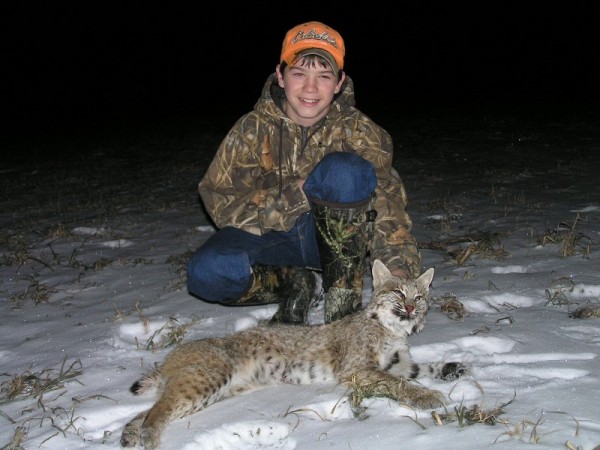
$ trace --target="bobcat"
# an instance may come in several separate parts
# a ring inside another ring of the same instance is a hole
[[[373,386],[374,394],[392,398],[402,403],[421,409],[437,408],[446,402],[442,393],[407,381],[423,375],[449,381],[456,379],[466,373],[466,366],[457,362],[418,364],[412,363],[406,336],[422,330],[429,305],[429,286],[433,280],[434,269],[430,268],[417,279],[408,281],[393,276],[381,261],[375,260],[372,268],[373,282],[373,295],[369,305],[362,310],[331,323],[314,326],[276,324],[262,325],[221,338],[206,338],[183,344],[169,354],[160,368],[152,371],[134,383],[129,390],[134,394],[140,394],[154,387],[159,387],[160,396],[152,408],[139,414],[126,425],[121,437],[122,447],[132,447],[142,444],[149,450],[159,447],[162,432],[169,422],[195,413],[220,400],[257,386],[277,383],[308,384],[335,380],[349,387],[357,380],[363,385]]]

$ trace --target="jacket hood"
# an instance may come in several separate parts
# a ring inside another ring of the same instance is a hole
[[[279,119],[287,117],[283,110],[283,106],[285,99],[284,89],[279,86],[276,73],[272,73],[267,79],[262,90],[261,96],[255,105],[254,109],[257,113],[264,114]],[[333,114],[337,115],[355,107],[354,87],[353,82],[347,74],[345,80],[339,93],[334,97],[331,109],[329,115]]]

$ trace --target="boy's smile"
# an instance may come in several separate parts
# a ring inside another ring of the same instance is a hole
[[[313,125],[326,115],[329,109],[334,96],[340,90],[345,77],[343,73],[339,81],[330,67],[323,67],[317,63],[307,63],[306,58],[301,58],[294,66],[286,68],[282,74],[278,65],[277,72],[279,84],[285,91],[286,99],[284,109],[289,118],[297,124],[308,127]]]

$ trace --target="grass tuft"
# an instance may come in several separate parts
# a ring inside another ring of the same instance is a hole
[[[485,409],[476,404],[469,407],[466,406],[462,403],[454,407],[453,412],[446,412],[445,414],[441,414],[435,411],[432,412],[432,417],[436,425],[441,425],[448,423],[456,422],[459,428],[475,424],[495,425],[498,423],[503,423],[505,422],[498,417],[504,413],[504,407],[508,406],[514,399],[498,407],[490,409]]]
[[[30,278],[30,283],[23,292],[16,294],[11,297],[11,301],[19,304],[23,303],[28,300],[32,301],[36,304],[45,303],[49,302],[51,295],[57,291],[55,289],[43,283],[41,283],[33,277],[27,277]]]
[[[155,352],[154,351],[167,348],[177,344],[183,341],[184,337],[187,332],[188,328],[199,322],[199,319],[194,319],[187,323],[181,324],[176,318],[170,317],[168,321],[161,327],[154,331],[150,337],[146,341],[143,349]]]
[[[26,427],[23,425],[19,425],[15,430],[12,438],[10,443],[4,446],[1,450],[22,450],[26,449],[22,445],[28,433]]]
[[[0,383],[0,404],[6,403],[17,399],[30,398],[39,398],[48,392],[64,388],[64,382],[68,380],[73,379],[82,373],[82,365],[79,359],[66,366],[66,356],[59,370],[49,369],[45,369],[37,374],[27,371],[21,374],[11,376],[5,373],[0,375],[11,378],[8,380]]]
[[[362,413],[361,409],[361,404],[365,398],[373,398],[377,397],[386,398],[392,398],[391,394],[386,396],[386,392],[391,392],[388,386],[381,382],[373,383],[361,383],[356,376],[353,375],[350,384],[351,391],[349,397],[351,406],[355,413]]]
[[[552,280],[550,288],[545,290],[545,294],[547,299],[546,305],[551,305],[559,307],[562,306],[568,306],[572,304],[571,300],[568,300],[567,293],[572,293],[574,289],[575,285],[573,281],[568,277],[560,277],[560,278]]]
[[[597,244],[588,237],[576,230],[576,226],[581,219],[579,213],[571,224],[564,222],[559,223],[554,229],[548,230],[539,238],[538,243],[543,246],[550,244],[560,245],[560,256],[565,257],[574,256],[578,254],[588,256],[591,252],[591,247]]]
[[[500,242],[500,233],[479,232],[475,232],[468,235],[453,237],[434,242],[420,244],[421,248],[438,250],[442,250],[448,258],[455,260],[459,266],[465,265],[468,260],[477,257],[498,260],[504,259],[509,255]]]

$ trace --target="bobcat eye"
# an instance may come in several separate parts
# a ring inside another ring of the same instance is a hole
[[[403,300],[406,299],[406,294],[405,296],[404,292],[400,291],[394,291],[395,295],[401,299]]]

